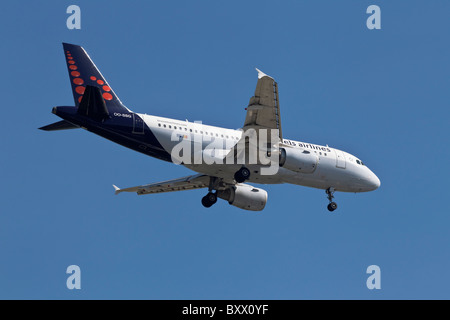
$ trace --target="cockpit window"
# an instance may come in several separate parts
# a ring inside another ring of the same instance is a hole
[[[357,164],[361,164],[362,163],[358,160],[356,160]]]

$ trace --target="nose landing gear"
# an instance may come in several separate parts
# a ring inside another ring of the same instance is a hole
[[[332,212],[337,209],[337,204],[334,202],[333,201],[335,189],[333,187],[329,187],[326,191],[327,197],[329,201],[327,208],[330,212]]]

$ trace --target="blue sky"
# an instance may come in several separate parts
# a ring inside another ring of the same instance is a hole
[[[0,186],[0,299],[43,299],[448,299],[450,280],[448,177],[450,52],[448,16],[450,2],[446,1],[374,1],[134,1],[8,1],[0,10],[2,108]],[[332,146],[359,156],[381,179],[381,188],[374,192],[359,194],[336,193],[339,209],[330,215],[324,191],[291,185],[262,186],[270,193],[267,207],[260,213],[245,212],[220,201],[208,210],[200,205],[204,190],[139,197],[131,193],[114,196],[112,184],[125,187],[190,175],[188,169],[147,157],[82,130],[44,132],[36,129],[59,119],[50,113],[53,106],[74,104],[60,42],[83,45],[123,102],[133,111],[232,128],[242,127],[247,103],[256,88],[256,67],[278,80],[283,130],[285,138]],[[81,267],[81,290],[67,290],[65,269],[72,263]],[[66,8],[73,3],[81,6],[81,30],[66,29]],[[366,29],[366,8],[373,3],[381,7],[381,30]],[[375,264],[381,267],[381,290],[366,289],[366,267]]]

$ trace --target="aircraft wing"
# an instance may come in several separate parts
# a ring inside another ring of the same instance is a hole
[[[280,141],[282,141],[282,136],[279,101],[278,96],[278,88],[277,84],[272,77],[268,76],[258,69],[256,69],[258,72],[258,80],[254,96],[250,100],[247,109],[247,113],[243,128],[244,132],[247,129],[252,128],[258,131],[258,129],[274,129],[278,130]]]
[[[271,144],[267,146],[267,151],[277,149],[277,144],[282,141],[282,134],[280,114],[280,109],[278,95],[278,86],[274,79],[256,68],[258,72],[258,81],[256,87],[254,96],[251,97],[247,108],[247,112],[243,128],[244,133],[236,146],[241,145],[237,148],[237,152],[233,150],[226,155],[238,159],[247,159],[245,154],[249,154],[250,147],[253,147],[253,150],[260,150],[259,142],[262,138]],[[278,141],[273,141],[271,133],[271,130],[276,130],[276,136],[278,136]],[[265,138],[263,132],[259,129],[267,130]],[[252,138],[257,138],[256,140]]]
[[[201,188],[205,188],[209,186],[210,177],[206,175],[200,174],[180,178],[161,182],[160,182],[138,186],[121,189],[114,185],[115,191],[116,195],[122,192],[135,192],[139,195],[158,193],[178,191],[189,190]]]

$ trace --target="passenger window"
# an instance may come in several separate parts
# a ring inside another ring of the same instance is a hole
[[[166,128],[166,124],[164,124],[163,127]]]
[[[161,124],[159,122],[158,126],[161,127]]]

